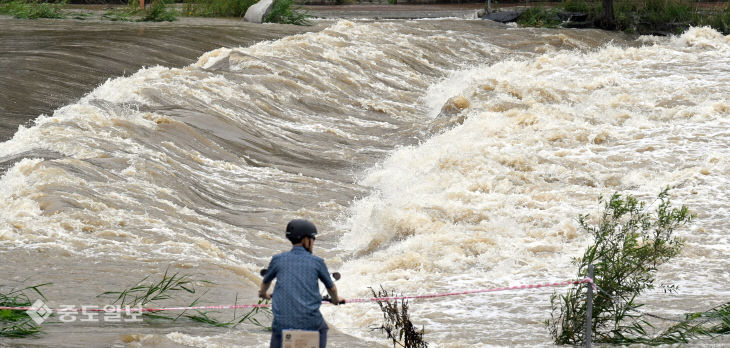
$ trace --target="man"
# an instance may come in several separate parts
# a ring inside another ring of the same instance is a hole
[[[295,219],[288,223],[286,229],[286,236],[293,245],[291,251],[275,255],[270,262],[267,272],[264,276],[258,297],[274,300],[272,304],[274,316],[272,326],[273,330],[270,343],[270,348],[282,348],[282,330],[291,329],[319,331],[320,337],[319,344],[320,348],[326,347],[328,327],[319,310],[322,300],[319,290],[318,280],[322,281],[334,304],[344,303],[338,296],[336,287],[333,282],[323,259],[312,254],[312,249],[317,231],[315,225],[309,221],[301,219]],[[274,278],[278,278],[273,294],[266,294]]]

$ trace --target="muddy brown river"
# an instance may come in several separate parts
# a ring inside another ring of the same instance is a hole
[[[694,28],[677,37],[634,37],[594,30],[531,29],[457,18],[418,20],[317,20],[312,27],[244,24],[238,21],[190,19],[163,24],[18,20],[0,17],[0,269],[2,289],[46,283],[44,294],[49,307],[109,304],[113,299],[96,295],[132,286],[146,276],[159,277],[167,270],[192,275],[205,295],[201,305],[255,303],[260,270],[274,254],[290,248],[282,232],[288,220],[299,217],[313,220],[320,229],[314,251],[344,275],[337,285],[344,298],[364,298],[378,285],[412,295],[558,281],[576,277],[570,258],[581,255],[589,240],[576,221],[578,213],[597,213],[597,197],[619,191],[648,200],[669,185],[674,203],[688,205],[697,215],[695,222],[678,233],[687,242],[680,257],[660,267],[658,282],[680,285],[676,295],[654,291],[642,297],[648,313],[670,317],[724,303],[730,295],[730,236],[727,219],[730,208],[730,38],[707,28]],[[549,346],[551,341],[543,322],[549,317],[550,288],[411,301],[413,322],[426,327],[426,340],[436,347]],[[134,322],[62,321],[52,319],[42,325],[45,333],[35,338],[0,339],[0,346],[79,347],[258,347],[268,345],[268,332],[250,323],[223,329],[183,320]],[[382,315],[375,304],[354,304],[321,309],[331,328],[330,347],[389,346],[384,336],[369,329],[379,324]],[[182,296],[158,303],[162,306],[185,306],[196,298]],[[222,311],[211,315],[225,320],[233,313]],[[697,344],[728,344],[727,339]],[[657,321],[658,330],[672,323]],[[468,101],[456,105],[453,96]]]

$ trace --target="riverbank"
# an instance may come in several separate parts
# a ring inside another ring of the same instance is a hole
[[[577,0],[554,3],[549,3],[532,6],[516,7],[488,14],[485,18],[502,22],[515,22],[524,27],[562,28],[590,28],[621,31],[630,34],[665,36],[675,34],[680,34],[692,27],[699,27],[708,26],[726,35],[730,33],[730,5],[725,2],[691,2],[686,0],[648,1],[613,1],[609,11],[604,11],[603,6],[600,2]]]
[[[365,3],[363,4],[335,5],[304,5],[300,8],[314,18],[319,19],[411,19],[436,18],[455,18],[476,19],[478,12],[484,10],[484,3],[444,4],[387,4]],[[130,8],[124,5],[74,4],[64,6],[63,10],[66,14],[65,19],[83,20],[87,21],[120,19],[109,14]],[[188,20],[196,18],[216,18],[213,17],[178,16],[177,20]],[[222,19],[233,21],[240,21],[243,19],[236,17],[223,17]],[[507,8],[515,6],[511,4],[504,4],[493,8]],[[180,3],[169,7],[182,11]]]
[[[450,4],[430,4],[426,5],[406,4],[371,4],[333,5],[308,5],[301,7],[315,18],[336,19],[412,19],[435,18],[455,18],[476,19],[479,11],[484,9],[484,4],[480,3]]]

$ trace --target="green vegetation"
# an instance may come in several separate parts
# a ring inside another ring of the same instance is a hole
[[[29,19],[50,18],[64,18],[65,16],[61,8],[66,4],[66,0],[56,3],[41,2],[36,0],[14,0],[10,1],[6,0],[0,0],[0,14],[4,14],[13,16],[17,18]]]
[[[692,19],[695,13],[692,3],[688,0],[654,0],[632,1],[622,0],[615,3],[614,8],[616,15],[616,22],[618,29],[629,32],[648,33],[659,31],[664,32],[678,33],[684,30],[692,24]]]
[[[75,13],[71,14],[71,18],[81,20],[85,20],[93,16],[93,13],[89,12],[85,12],[83,13]]]
[[[133,17],[137,16],[144,11],[130,6],[125,8],[116,8],[105,12],[102,16],[102,18],[107,19],[113,21],[131,21],[135,20]]]
[[[588,339],[598,343],[625,344],[662,344],[687,342],[690,338],[730,333],[730,303],[717,307],[705,312],[687,314],[686,320],[653,337],[648,334],[648,329],[653,327],[639,310],[642,305],[636,301],[637,297],[646,291],[654,288],[655,276],[658,266],[678,256],[684,242],[675,236],[675,231],[691,222],[693,217],[686,206],[675,208],[671,206],[667,188],[658,195],[656,210],[649,212],[649,206],[630,195],[624,196],[613,194],[608,201],[600,200],[604,205],[596,224],[590,224],[587,214],[578,217],[579,225],[593,237],[594,241],[587,249],[582,257],[574,260],[580,278],[586,276],[589,263],[595,266],[595,283],[599,291],[594,301],[591,321],[593,338],[584,337],[586,292],[576,286],[563,295],[554,294],[551,299],[552,313],[546,324],[556,344],[583,344]],[[673,285],[662,285],[666,292],[673,293],[678,289]]]
[[[145,283],[149,276],[142,279],[135,286],[119,291],[107,291],[98,296],[116,295],[118,297],[114,300],[113,305],[119,303],[120,306],[145,306],[154,302],[171,299],[173,294],[181,292],[195,294],[194,281],[189,275],[181,275],[177,273],[168,276],[168,271],[166,270],[161,280]],[[207,281],[201,281],[201,283],[207,283]]]
[[[701,11],[696,11],[692,20],[692,24],[698,26],[709,26],[721,32],[726,35],[730,35],[730,2],[722,8],[717,8],[709,10],[705,10],[706,15]]]
[[[258,0],[184,0],[182,13],[187,16],[216,17],[243,17],[250,6],[256,4]],[[311,16],[303,11],[300,7],[295,7],[293,0],[276,0],[271,11],[263,20],[265,22],[285,24],[306,25],[310,24],[308,20]]]
[[[553,8],[534,7],[527,10],[518,18],[518,23],[524,26],[547,27],[556,27],[562,25],[570,26],[575,23],[562,22],[567,18],[566,14],[575,13],[581,13],[587,16],[585,23],[579,23],[586,26],[601,27],[609,27],[629,33],[650,34],[679,34],[691,26],[709,26],[725,34],[730,34],[730,4],[720,7],[701,8],[694,2],[690,0],[614,0],[614,23],[606,23],[602,17],[602,1],[592,0],[565,0]]]
[[[168,300],[179,300],[179,296],[196,294],[195,284],[210,284],[211,282],[203,280],[195,280],[191,276],[178,273],[170,274],[166,271],[159,280],[150,280],[146,277],[132,287],[119,291],[110,291],[102,293],[99,297],[110,296],[116,297],[113,303],[122,308],[144,307]],[[268,307],[256,307],[241,313],[235,310],[230,320],[222,321],[211,316],[215,311],[194,310],[190,312],[184,311],[176,315],[166,315],[161,312],[145,312],[141,313],[142,318],[149,320],[158,320],[177,321],[182,318],[218,327],[235,327],[243,323],[248,323],[271,330],[257,318],[260,314],[267,318],[272,318],[273,314]],[[32,336],[42,332],[41,328],[28,314],[25,310],[0,310],[0,337],[17,338]],[[33,303],[28,293],[33,293],[45,301],[46,299],[39,288],[51,284],[47,283],[18,289],[12,288],[6,291],[2,291],[5,286],[0,285],[0,307],[32,307]],[[205,294],[194,299],[189,307],[196,306]],[[263,305],[268,304],[268,300],[259,300],[258,304]]]
[[[305,12],[299,7],[293,7],[293,0],[276,0],[270,13],[264,17],[264,22],[300,25],[310,25],[309,19],[311,16]]]
[[[41,332],[40,326],[36,324],[28,314],[24,311],[0,310],[0,337],[17,338],[35,335]],[[5,307],[31,307],[33,303],[26,292],[33,292],[45,300],[44,296],[40,290],[40,288],[49,284],[41,284],[19,289],[12,288],[5,292],[0,291],[0,306]],[[0,290],[4,287],[0,285]]]
[[[113,21],[149,21],[154,22],[171,21],[175,21],[178,15],[177,11],[167,8],[167,2],[164,0],[155,0],[150,4],[149,8],[139,9],[139,0],[131,0],[126,7],[115,8],[104,13],[102,17],[103,18]]]
[[[652,339],[648,343],[654,345],[665,344],[688,343],[690,339],[705,337],[713,337],[730,334],[730,302],[729,302],[704,312],[692,313],[685,314],[685,320],[667,329],[663,333]]]
[[[175,21],[179,15],[209,17],[243,17],[250,6],[254,5],[258,0],[183,0],[181,11],[170,9],[168,5],[170,0],[155,0],[145,9],[139,9],[139,0],[129,0],[127,6],[112,9],[105,12],[101,18],[113,21]],[[56,3],[44,2],[40,0],[0,0],[0,14],[12,15],[17,18],[35,19],[40,18],[67,18],[63,8],[66,4],[66,0]],[[274,4],[271,12],[264,18],[264,22],[301,25],[309,25],[311,16],[295,5],[293,0],[277,0]],[[87,19],[92,13],[71,14],[74,19]]]
[[[102,293],[98,296],[117,296],[113,303],[123,307],[127,306],[134,307],[138,306],[143,307],[165,300],[178,299],[178,295],[196,294],[195,283],[212,284],[205,280],[195,280],[189,275],[183,275],[179,273],[169,274],[167,269],[160,280],[148,282],[149,276],[144,278],[132,287],[119,291],[110,291]],[[219,327],[234,327],[245,322],[269,329],[270,328],[262,324],[255,316],[260,313],[268,317],[273,317],[270,309],[256,307],[241,315],[234,311],[231,321],[220,321],[210,316],[214,311],[193,310],[194,314],[188,314],[186,310],[176,316],[165,315],[159,312],[143,312],[142,317],[148,319],[159,319],[173,321],[185,318],[198,322]],[[194,299],[188,306],[190,307],[197,306],[204,294]],[[259,300],[258,304],[268,304],[267,300]]]
[[[183,14],[187,16],[216,17],[237,17],[242,18],[245,14],[248,8],[257,2],[257,0],[184,0],[183,9]]]
[[[405,348],[428,348],[428,343],[424,339],[425,329],[417,330],[411,321],[408,311],[408,300],[400,300],[400,305],[398,300],[384,300],[377,302],[383,314],[384,323],[380,326],[371,328],[371,330],[379,330],[387,334],[388,339],[392,341],[394,348],[398,345]],[[390,292],[382,288],[376,293],[375,289],[369,288],[375,298],[381,298],[395,296],[395,292]]]
[[[149,9],[139,21],[151,21],[155,22],[170,21],[175,21],[178,15],[176,11],[167,9],[166,0],[154,0],[151,4]]]
[[[517,23],[524,26],[539,27],[548,27],[550,28],[557,27],[561,22],[556,12],[552,9],[547,9],[540,6],[536,6],[528,9],[520,15]]]

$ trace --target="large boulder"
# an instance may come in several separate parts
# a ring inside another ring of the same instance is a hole
[[[272,9],[274,4],[274,0],[259,0],[257,3],[249,7],[244,17],[244,22],[262,23],[264,18],[270,13]]]
[[[502,23],[515,22],[520,16],[524,10],[519,10],[515,11],[502,11],[489,13],[484,15],[481,19],[490,20]]]

